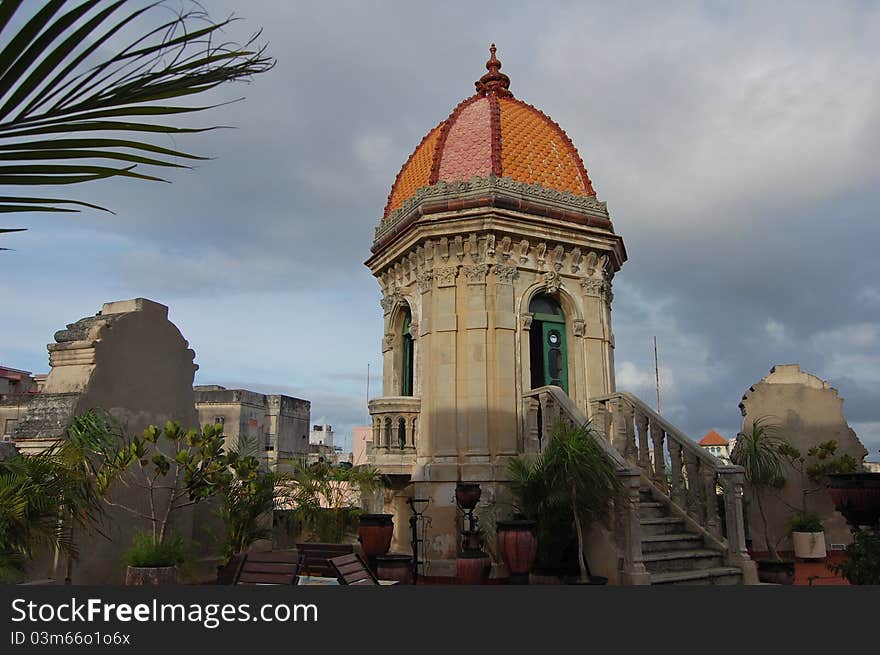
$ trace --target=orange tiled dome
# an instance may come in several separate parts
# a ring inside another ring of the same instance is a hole
[[[384,213],[385,217],[398,208],[420,188],[442,181],[461,181],[492,174],[582,196],[596,195],[578,152],[564,131],[544,113],[528,104],[513,98],[509,90],[509,78],[500,72],[501,64],[496,57],[494,43],[490,49],[491,56],[486,65],[489,72],[476,82],[477,93],[459,104],[448,117],[426,135],[401,169],[390,192]]]

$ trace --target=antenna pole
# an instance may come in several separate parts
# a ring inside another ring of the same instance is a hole
[[[368,361],[367,368],[366,393],[366,397],[367,407],[368,407],[370,392],[370,364]],[[369,417],[369,411],[368,413],[368,419]],[[368,422],[369,424],[369,419]]]
[[[658,414],[661,414],[660,380],[659,377],[659,363],[657,342],[657,338],[655,335],[653,338],[654,349],[655,371],[656,396],[657,404],[657,410]]]

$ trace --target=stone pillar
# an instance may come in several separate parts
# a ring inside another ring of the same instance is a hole
[[[486,280],[488,267],[485,263],[463,266],[466,288],[466,305],[463,336],[464,356],[457,367],[457,375],[459,382],[457,407],[464,411],[459,411],[459,439],[464,455],[488,456],[487,357],[487,333]]]

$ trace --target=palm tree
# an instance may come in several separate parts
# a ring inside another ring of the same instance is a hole
[[[151,142],[157,137],[203,132],[217,127],[181,127],[168,123],[168,119],[212,108],[174,102],[272,69],[274,62],[257,43],[259,32],[242,45],[224,39],[223,31],[237,19],[230,17],[215,24],[198,4],[168,19],[159,17],[160,11],[170,9],[161,2],[132,7],[131,0],[49,0],[41,7],[28,3],[23,17],[22,0],[2,0],[0,8],[0,94],[0,186],[68,185],[119,176],[154,181],[165,181],[137,167],[188,168],[183,162],[206,158]],[[68,199],[38,197],[13,191],[13,195],[0,195],[0,213],[35,211],[75,212],[84,207],[109,211],[97,204]],[[22,25],[12,33],[12,24]]]
[[[739,434],[731,457],[732,463],[743,467],[745,471],[745,478],[752,490],[763,523],[765,540],[770,556],[774,560],[780,560],[776,547],[777,543],[771,535],[765,511],[763,500],[764,494],[772,489],[778,489],[785,484],[786,441],[779,426],[772,423],[770,417],[760,417],[753,422],[748,431]]]
[[[578,563],[581,581],[585,582],[590,578],[584,555],[584,524],[607,518],[611,502],[621,488],[614,463],[605,452],[599,442],[603,437],[597,434],[590,424],[576,425],[559,418],[550,429],[550,438],[543,454],[544,471],[547,478],[547,491],[550,497],[558,498],[567,505],[574,522],[578,541]]]
[[[291,476],[262,468],[258,456],[259,452],[258,441],[240,438],[237,444],[227,452],[226,461],[232,474],[220,491],[221,504],[220,515],[226,529],[227,537],[226,557],[231,558],[234,554],[246,552],[255,541],[270,538],[272,534],[271,526],[272,512],[276,507],[286,506],[291,494],[290,488]]]
[[[36,455],[17,454],[0,461],[0,580],[16,579],[38,548],[45,546],[57,549],[75,559],[78,550],[73,540],[73,525],[90,523],[100,512],[100,501],[90,477],[79,465],[79,455],[72,446],[64,441]]]

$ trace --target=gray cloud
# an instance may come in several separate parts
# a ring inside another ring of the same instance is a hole
[[[0,302],[21,315],[4,340],[3,362],[45,369],[44,344],[59,325],[96,310],[103,300],[144,294],[166,303],[198,353],[200,381],[249,380],[300,390],[331,423],[359,422],[363,395],[358,382],[368,360],[379,371],[381,322],[376,284],[362,265],[394,175],[421,137],[471,92],[494,39],[516,95],[546,111],[569,132],[627,244],[630,259],[615,281],[614,320],[619,383],[653,399],[652,335],[660,339],[665,412],[693,437],[713,427],[729,434],[739,428],[739,397],[777,363],[796,362],[839,388],[847,412],[873,453],[880,447],[880,286],[876,251],[880,134],[880,9],[866,4],[742,3],[659,6],[652,3],[589,4],[447,3],[440,7],[411,3],[282,3],[217,0],[209,5],[217,17],[237,9],[249,30],[261,24],[279,65],[269,74],[226,95],[246,94],[248,99],[197,119],[237,127],[186,139],[189,149],[218,157],[191,172],[173,173],[171,185],[117,182],[76,189],[76,193],[118,209],[118,216],[34,217],[2,260],[12,284],[0,289]],[[315,347],[316,330],[331,347]]]

